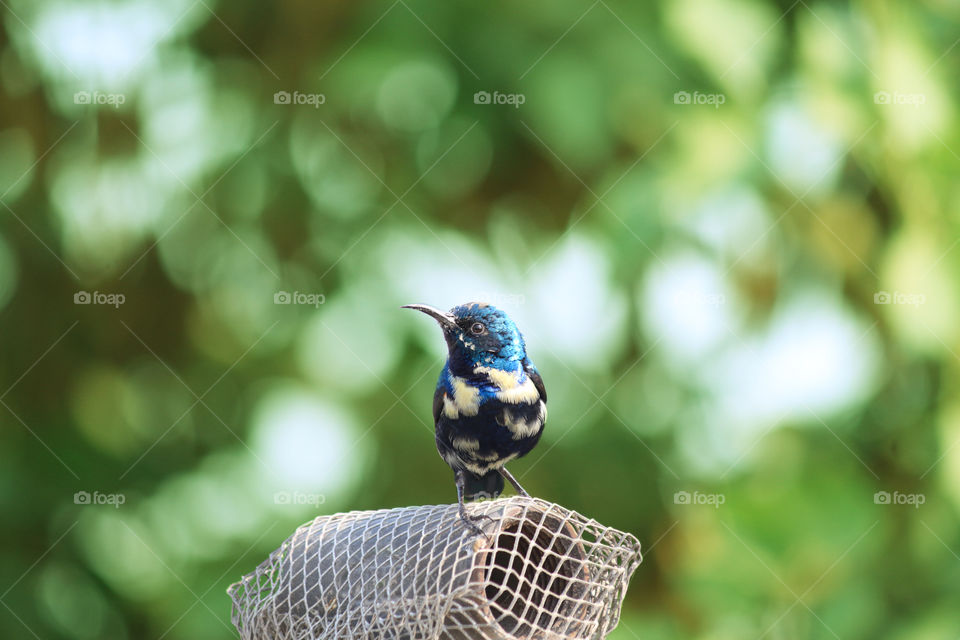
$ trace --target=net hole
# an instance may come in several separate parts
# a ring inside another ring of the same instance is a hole
[[[572,537],[562,521],[529,510],[522,519],[505,522],[487,557],[487,578],[485,592],[497,623],[508,634],[518,637],[530,637],[546,631],[554,631],[570,622],[569,618],[580,608],[577,599],[581,590],[577,584],[585,572],[583,548],[578,541]]]

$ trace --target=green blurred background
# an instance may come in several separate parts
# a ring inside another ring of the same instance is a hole
[[[453,501],[452,475],[434,451],[429,403],[444,349],[435,325],[398,305],[420,301],[444,308],[472,299],[495,303],[517,319],[550,393],[550,418],[540,447],[511,468],[531,492],[638,535],[646,553],[628,594],[616,639],[876,638],[954,640],[960,635],[960,358],[960,161],[957,125],[960,6],[943,0],[910,3],[713,0],[509,3],[4,0],[0,52],[0,514],[0,635],[4,638],[216,639],[234,637],[225,588],[253,567],[300,523],[320,513]]]

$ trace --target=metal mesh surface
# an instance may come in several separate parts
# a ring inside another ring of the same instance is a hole
[[[634,536],[605,526],[560,506],[536,498],[515,497],[467,505],[468,514],[490,516],[478,523],[487,536],[472,535],[458,518],[456,504],[324,515],[300,527],[253,572],[228,588],[233,602],[232,620],[244,640],[369,639],[403,640],[500,638],[505,639],[602,638],[615,627],[630,576],[641,561],[640,544]]]

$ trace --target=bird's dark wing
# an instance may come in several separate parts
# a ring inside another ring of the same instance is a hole
[[[441,415],[443,404],[444,389],[439,384],[436,390],[433,401],[433,416],[435,425],[437,424]]]
[[[525,372],[530,378],[538,392],[542,401],[546,404],[547,396],[542,378],[539,373],[529,360],[525,360],[523,364]]]

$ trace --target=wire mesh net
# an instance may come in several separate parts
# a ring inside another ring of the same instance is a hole
[[[616,626],[629,579],[641,560],[640,543],[634,536],[603,525],[560,506],[536,498],[514,497],[466,505],[469,514],[488,516],[477,523],[486,535],[473,535],[457,516],[457,505],[426,506],[321,516],[297,529],[267,560],[228,589],[233,605],[232,620],[244,640],[368,639],[403,640],[500,638],[504,639],[603,638]]]

